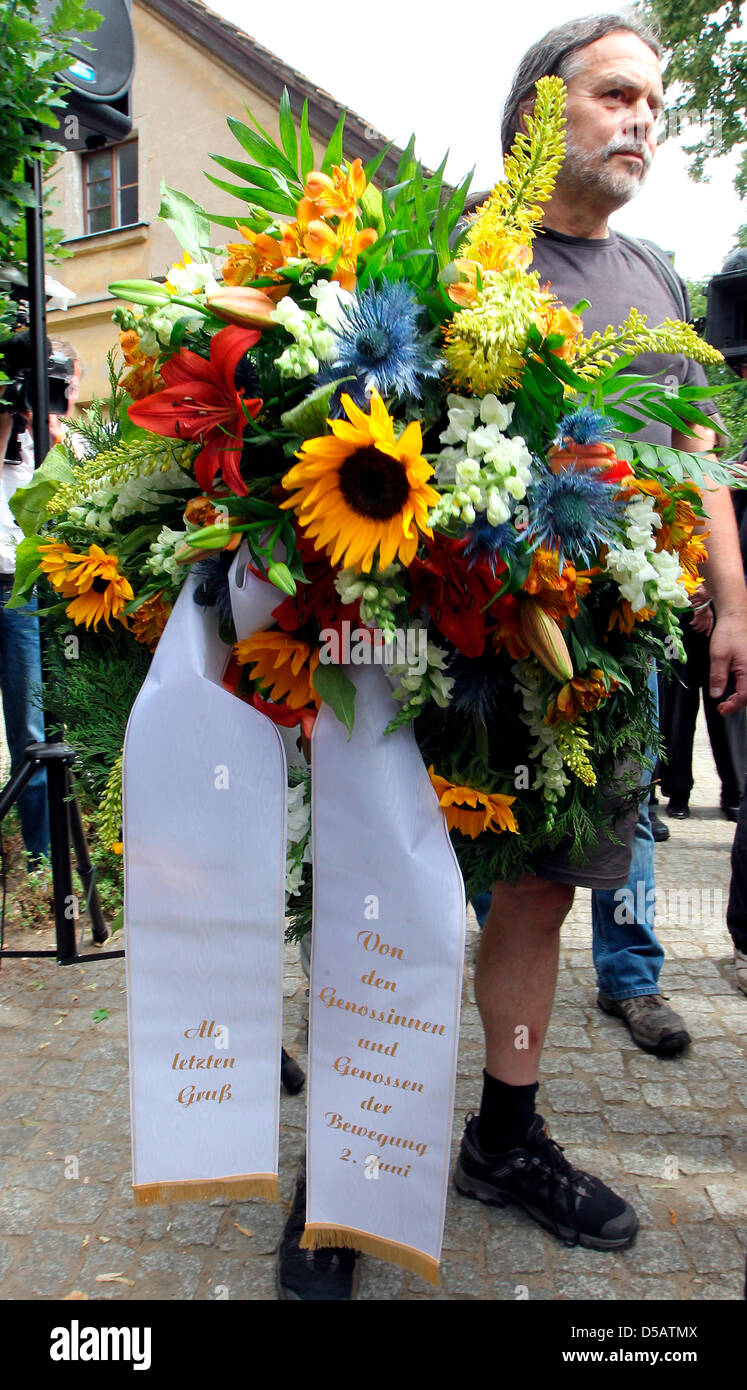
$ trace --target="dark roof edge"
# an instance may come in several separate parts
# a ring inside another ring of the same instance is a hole
[[[299,119],[303,101],[308,97],[310,127],[327,140],[331,135],[344,108],[328,94],[294,69],[284,63],[229,21],[190,0],[135,0],[138,5],[162,18],[247,80],[278,105],[285,85],[288,90],[294,116]],[[350,157],[360,157],[365,163],[377,154],[386,143],[386,138],[348,108],[345,122],[346,154]],[[393,144],[378,171],[388,182],[394,182],[402,150]]]

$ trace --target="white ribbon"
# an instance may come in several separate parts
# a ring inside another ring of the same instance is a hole
[[[259,1194],[277,1200],[277,1178],[285,873],[286,769],[282,741],[271,721],[220,686],[230,649],[218,639],[216,617],[194,604],[195,579],[189,577],[177,601],[127,725],[123,771],[126,934],[134,1191],[136,1203]],[[243,585],[237,583],[238,560],[232,572],[232,596],[239,638],[267,625],[279,591],[246,573]]]
[[[133,1182],[137,1203],[277,1194],[278,1114],[285,886],[286,759],[277,726],[220,685],[230,651],[218,638],[216,615],[194,604],[195,579],[187,579],[128,722],[124,761],[125,910],[131,1075]],[[396,709],[384,673],[375,667],[351,671],[357,690],[353,738],[324,705],[313,734],[312,823],[314,872],[306,1247],[349,1245],[406,1266],[436,1283],[448,1184],[465,924],[463,885],[444,819],[410,728],[383,735]],[[237,639],[270,625],[279,591],[251,574],[240,551],[229,578]]]
[[[383,735],[396,707],[383,672],[374,667],[349,671],[357,687],[354,729],[351,740],[328,706],[321,709],[312,738],[312,817],[314,896],[311,991],[306,1247],[351,1246],[402,1265],[437,1283],[448,1182],[465,930],[464,887],[441,810],[410,727]]]

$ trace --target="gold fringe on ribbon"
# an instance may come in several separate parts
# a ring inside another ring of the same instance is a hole
[[[431,1285],[439,1286],[439,1262],[434,1258],[408,1245],[384,1238],[350,1227],[332,1227],[317,1223],[307,1223],[299,1245],[303,1249],[316,1249],[329,1247],[352,1249],[377,1257],[420,1275]]]
[[[135,1206],[144,1206],[158,1204],[165,1205],[176,1202],[209,1200],[222,1195],[233,1200],[242,1200],[252,1197],[260,1197],[273,1202],[279,1201],[278,1176],[273,1174],[261,1174],[252,1176],[237,1176],[206,1180],[200,1179],[137,1185],[133,1187]]]

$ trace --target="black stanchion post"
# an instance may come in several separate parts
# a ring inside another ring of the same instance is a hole
[[[29,311],[29,324],[32,347],[32,405],[34,452],[36,464],[41,463],[49,450],[49,391],[46,344],[46,303],[44,257],[43,198],[42,168],[40,159],[26,164],[26,177],[34,191],[34,205],[26,210],[26,223]]]

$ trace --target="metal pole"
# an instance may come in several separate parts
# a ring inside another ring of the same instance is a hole
[[[32,352],[32,405],[35,466],[40,466],[49,451],[49,394],[46,319],[43,207],[43,181],[41,159],[26,164],[26,178],[31,185],[35,196],[34,205],[26,210],[27,265],[29,304],[29,322]]]
[[[35,466],[40,466],[49,451],[49,395],[46,320],[45,265],[43,213],[43,176],[41,159],[26,164],[26,176],[34,191],[34,205],[26,210],[26,220],[29,308],[32,366],[31,385]],[[74,960],[77,953],[76,926],[77,915],[75,898],[73,894],[66,766],[60,759],[51,759],[46,769],[50,822],[50,840],[58,963]],[[55,742],[45,713],[45,738],[48,743]],[[39,628],[43,671],[44,667],[44,648],[42,624]]]

